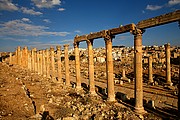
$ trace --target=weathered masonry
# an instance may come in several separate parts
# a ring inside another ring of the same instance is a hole
[[[80,68],[79,53],[78,47],[80,42],[86,41],[87,43],[88,49],[88,53],[89,59],[88,57],[89,69],[89,85],[90,93],[94,94],[94,86],[95,88],[94,79],[94,74],[93,57],[93,53],[92,48],[94,39],[103,38],[104,38],[106,49],[106,67],[107,81],[108,97],[108,101],[115,101],[114,83],[113,76],[113,69],[112,48],[112,42],[115,35],[120,34],[127,32],[133,33],[134,37],[134,65],[135,85],[135,94],[134,92],[135,100],[135,111],[138,113],[142,113],[146,111],[144,111],[143,102],[143,91],[142,64],[142,35],[145,31],[145,29],[158,26],[161,25],[170,23],[180,21],[180,10],[174,12],[159,16],[145,20],[141,21],[136,25],[132,23],[124,26],[107,30],[103,30],[99,32],[92,33],[85,35],[79,36],[77,35],[74,39],[74,44],[76,63],[76,75],[77,89],[81,88]],[[167,70],[166,68],[167,83],[168,85],[172,85],[170,78],[170,64],[169,47],[170,46],[166,45],[166,56]],[[149,77],[150,81],[151,83],[152,81],[151,75]],[[152,73],[151,70],[149,71],[150,75]],[[151,66],[149,66],[149,69],[151,69]],[[150,61],[151,63],[151,58]]]

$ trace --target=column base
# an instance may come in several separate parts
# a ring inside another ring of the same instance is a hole
[[[76,86],[76,90],[79,91],[83,89],[81,86]]]
[[[97,96],[97,93],[95,91],[91,91],[89,92],[90,96]]]
[[[126,81],[130,83],[132,81],[126,77],[121,77],[121,80]]]
[[[108,97],[107,100],[109,102],[116,102],[116,101],[115,97]]]
[[[134,110],[135,113],[139,115],[140,113],[142,115],[147,113],[148,112],[144,110],[144,107],[139,108],[135,107]]]

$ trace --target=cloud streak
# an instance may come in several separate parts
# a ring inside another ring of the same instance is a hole
[[[25,7],[21,7],[21,9],[24,14],[37,15],[42,15],[44,13],[34,11],[33,9],[29,9]]]
[[[41,8],[51,8],[57,5],[60,5],[61,4],[61,0],[31,0],[35,5],[36,7]]]
[[[46,36],[50,35],[55,36],[65,36],[71,33],[67,32],[56,32],[48,31],[49,29],[48,27],[35,25],[29,23],[28,20],[29,19],[23,19],[21,20],[14,20],[6,22],[2,24],[0,24],[0,36]]]
[[[0,10],[14,11],[17,11],[18,9],[18,7],[14,4],[13,4],[11,0],[0,0]]]

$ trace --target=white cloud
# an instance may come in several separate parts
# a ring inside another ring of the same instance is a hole
[[[168,3],[168,5],[175,5],[179,4],[180,6],[180,0],[170,0]]]
[[[44,19],[43,21],[47,23],[51,23],[52,22],[48,19]]]
[[[146,9],[149,10],[154,11],[162,8],[164,6],[152,5],[147,5]]]
[[[82,32],[80,30],[76,30],[73,32],[80,33]]]
[[[61,0],[32,0],[30,1],[34,2],[35,5],[39,8],[51,8],[56,5],[60,5],[61,4]]]
[[[58,11],[65,11],[65,8],[59,8]]]
[[[25,21],[21,20],[12,20],[14,21],[9,21],[2,24],[0,24],[0,36],[45,36],[49,35],[56,36],[65,36],[71,33],[68,32],[55,32],[49,31],[48,32],[49,28],[44,26],[33,25],[29,23],[25,23]]]
[[[22,21],[27,22],[31,22],[29,18],[22,18]]]
[[[18,7],[14,4],[13,4],[11,0],[0,0],[0,10],[14,11],[18,10]]]
[[[35,15],[40,15],[44,13],[34,11],[33,9],[29,9],[25,7],[21,7],[22,12],[26,14]]]

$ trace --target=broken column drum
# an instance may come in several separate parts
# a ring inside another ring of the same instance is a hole
[[[74,44],[75,56],[75,60],[76,74],[76,89],[81,89],[81,85],[80,72],[80,62],[79,58],[80,60],[79,55],[79,43],[77,42],[75,43]]]
[[[108,95],[108,99],[106,100],[111,101],[115,101],[115,97],[114,86],[114,82],[113,69],[113,65],[112,50],[112,39],[113,37],[109,35],[106,33],[105,32],[104,41],[105,39],[106,53],[106,67],[107,81]]]
[[[61,46],[56,46],[57,50],[57,61],[58,67],[57,71],[58,75],[58,81],[59,83],[63,83],[62,79],[61,66]]]
[[[95,95],[96,94],[95,89],[94,73],[94,68],[93,53],[93,40],[87,40],[88,52],[88,60],[89,68],[88,66],[89,72],[89,90],[90,94]]]
[[[143,102],[143,86],[142,71],[142,36],[143,32],[139,29],[137,29],[132,32],[134,36],[134,67],[135,83],[135,94],[134,92],[135,96],[135,112],[140,113],[146,112],[144,111]]]
[[[67,43],[65,46],[64,44],[64,48],[65,62],[65,73],[66,85],[69,86],[70,85],[69,72],[69,63],[68,50],[69,45]]]

